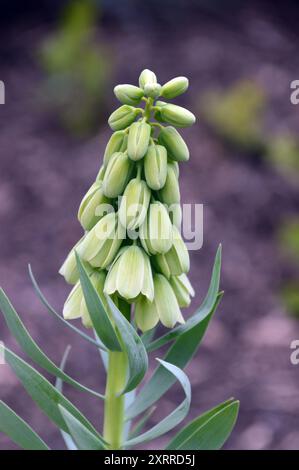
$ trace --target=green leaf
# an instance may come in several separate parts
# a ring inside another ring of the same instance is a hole
[[[141,339],[133,327],[119,310],[110,298],[111,297],[107,296],[108,303],[115,321],[116,327],[119,333],[121,340],[123,352],[126,353],[128,360],[128,366],[129,372],[126,385],[122,393],[126,393],[136,388],[143,378],[148,368],[148,358],[146,350]]]
[[[68,428],[70,434],[77,445],[79,450],[102,450],[106,448],[104,442],[101,438],[96,436],[85,426],[62,406],[58,405],[59,409]]]
[[[87,392],[104,400],[104,396],[96,392],[81,384],[66,374],[53,363],[38,346],[30,335],[28,331],[25,327],[20,318],[2,289],[0,289],[0,308],[2,311],[7,325],[11,333],[15,338],[22,349],[26,354],[40,366],[49,372],[82,391]]]
[[[79,272],[81,285],[87,307],[93,326],[98,336],[104,345],[111,351],[121,351],[121,347],[118,340],[116,333],[104,306],[99,296],[91,282],[87,273],[80,259],[76,253],[77,266]]]
[[[237,418],[239,407],[239,402],[233,399],[231,399],[221,404],[198,417],[185,426],[171,441],[167,446],[165,450],[217,450],[221,448],[231,433]]]
[[[138,421],[129,434],[129,439],[132,439],[138,436],[152,415],[155,411],[157,407],[155,405],[147,410],[139,421]]]
[[[193,316],[188,319],[185,324],[177,326],[159,338],[151,342],[150,344],[146,343],[148,352],[153,351],[161,347],[168,342],[173,340],[182,334],[188,331],[201,321],[205,319],[211,312],[215,304],[219,290],[221,269],[221,254],[222,250],[221,245],[219,245],[215,258],[211,279],[208,291],[206,296],[204,300]]]
[[[185,398],[181,404],[171,413],[167,417],[163,419],[156,425],[149,430],[138,436],[134,438],[127,441],[125,445],[131,446],[157,438],[157,437],[166,433],[170,430],[176,426],[185,418],[188,413],[190,405],[191,399],[191,388],[189,380],[186,374],[180,369],[174,365],[162,360],[157,359],[160,363],[162,367],[169,371],[169,373],[173,374],[174,378],[178,380],[182,386],[185,394]]]
[[[55,318],[59,319],[61,323],[69,328],[75,332],[88,342],[100,349],[107,350],[104,346],[100,344],[92,338],[76,327],[70,322],[65,320],[62,315],[59,314],[50,304],[41,291],[37,282],[33,274],[30,264],[28,266],[29,273],[35,292],[47,309],[49,313],[51,313]]]
[[[14,442],[19,445],[22,449],[29,450],[50,450],[48,446],[44,442],[32,429],[27,423],[2,401],[0,401],[0,431],[8,436]]]
[[[78,450],[72,438],[71,438],[70,434],[60,429],[60,432],[68,450]],[[60,365],[60,369],[64,371],[66,363],[71,347],[69,344],[66,348],[61,361]],[[55,383],[55,387],[59,392],[63,393],[63,382],[58,376]]]
[[[168,362],[176,365],[182,369],[185,367],[194,355],[202,339],[210,321],[219,303],[223,293],[220,293],[217,298],[216,302],[211,313],[203,320],[199,324],[195,325],[192,329],[180,335],[169,349],[164,358]],[[153,405],[172,385],[175,381],[175,378],[164,368],[159,365],[149,380],[141,390],[137,396],[133,405],[128,408],[127,413],[127,419],[132,419]]]
[[[92,432],[97,436],[99,436],[96,430],[83,414],[45,378],[32,367],[14,353],[0,343],[0,354],[3,350],[5,353],[5,360],[11,367],[28,393],[46,415],[61,429],[67,432],[69,431],[64,421],[58,408],[59,403],[63,406],[76,418]]]

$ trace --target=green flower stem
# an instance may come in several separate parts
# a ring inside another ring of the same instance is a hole
[[[153,100],[152,98],[148,98],[147,101],[144,111],[144,117],[146,120],[147,121],[150,119],[153,106]]]
[[[103,436],[106,442],[109,443],[109,448],[113,450],[121,449],[123,441],[124,421],[124,395],[119,395],[124,388],[126,382],[127,368],[127,358],[125,354],[126,353],[109,351],[109,356],[107,374],[106,393],[105,397],[104,420],[104,431]]]

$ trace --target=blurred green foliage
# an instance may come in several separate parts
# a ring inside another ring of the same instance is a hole
[[[233,145],[247,152],[255,152],[264,147],[263,118],[263,114],[265,109],[266,101],[264,90],[255,82],[246,80],[236,83],[233,87],[226,91],[208,91],[202,97],[199,104],[203,119],[211,126],[216,133]]]
[[[281,297],[284,305],[287,311],[287,313],[297,318],[299,318],[299,278],[297,281],[293,281],[285,285],[281,290]]]
[[[274,136],[268,141],[267,146],[267,157],[270,163],[274,165],[278,170],[287,176],[287,177],[298,181],[299,173],[299,143],[295,136],[290,133],[280,134],[281,135]]]
[[[43,102],[57,113],[63,125],[71,132],[81,136],[88,134],[94,130],[103,111],[105,104],[104,96],[106,86],[110,76],[111,64],[107,51],[96,42],[95,31],[98,9],[92,0],[81,1],[77,0],[68,3],[65,9],[56,32],[46,39],[39,51],[40,62],[45,73],[46,77],[42,88]]]

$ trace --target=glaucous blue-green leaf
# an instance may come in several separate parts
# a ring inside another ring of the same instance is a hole
[[[107,300],[111,311],[120,337],[123,350],[126,354],[128,359],[128,372],[127,383],[122,393],[126,393],[136,388],[143,378],[148,368],[148,358],[146,350],[141,339],[133,327],[119,310],[110,298],[107,295]]]
[[[115,330],[108,315],[101,299],[95,289],[78,255],[76,254],[77,265],[80,277],[80,281],[86,304],[94,329],[102,342],[110,351],[121,351],[121,347],[118,340]]]
[[[105,444],[103,440],[99,436],[95,436],[92,432],[77,419],[66,409],[62,405],[58,405],[60,411],[71,435],[79,450],[101,450],[105,449]]]
[[[153,341],[148,344],[148,340],[146,343],[146,347],[148,352],[153,351],[161,347],[168,342],[173,340],[183,333],[185,333],[191,329],[206,318],[211,312],[215,304],[219,290],[220,279],[221,269],[221,252],[222,250],[221,245],[219,245],[215,258],[211,279],[208,291],[206,296],[201,305],[191,317],[187,320],[185,324],[180,325],[172,329],[168,332],[162,336]]]
[[[129,434],[129,439],[132,439],[138,436],[141,432],[143,428],[146,424],[152,415],[155,411],[157,407],[156,406],[152,406],[152,407],[148,409],[140,419],[135,425]]]
[[[156,425],[149,430],[143,433],[138,436],[127,441],[125,445],[130,446],[134,445],[154,439],[166,433],[172,429],[176,426],[185,418],[188,413],[190,405],[191,399],[191,388],[189,380],[185,373],[181,369],[174,365],[162,360],[157,359],[160,363],[162,367],[166,369],[169,373],[173,374],[174,378],[179,381],[183,389],[185,394],[185,398],[181,404],[171,413],[163,419]]]
[[[239,407],[239,401],[231,399],[221,404],[198,417],[185,426],[170,442],[165,449],[170,450],[217,450],[221,448],[231,433],[237,418]]]
[[[9,438],[23,449],[26,450],[49,450],[49,448],[41,438],[35,433],[30,426],[9,407],[2,401],[0,401],[0,432],[6,434]]]
[[[60,429],[60,432],[68,450],[78,450],[70,434]],[[60,365],[60,369],[64,371],[66,363],[71,347],[68,345],[66,348],[61,361]],[[63,382],[58,376],[55,382],[55,388],[61,393],[63,393]]]
[[[30,265],[28,265],[29,275],[31,279],[34,289],[37,295],[41,301],[45,306],[48,312],[61,322],[65,326],[66,326],[73,331],[82,337],[86,341],[100,349],[106,350],[106,348],[102,345],[75,326],[71,322],[64,319],[62,315],[61,315],[53,308],[45,297],[40,288],[33,274],[32,269]]]
[[[0,353],[3,351],[6,363],[8,363],[30,396],[46,415],[61,429],[67,432],[69,431],[60,413],[58,406],[60,404],[65,408],[94,434],[98,436],[97,432],[93,426],[81,412],[65,397],[46,379],[32,367],[14,353],[0,343]]]
[[[104,399],[103,395],[96,392],[81,384],[66,374],[51,361],[39,347],[30,335],[20,318],[2,289],[0,289],[0,308],[2,311],[7,325],[10,331],[24,352],[40,366],[52,374],[73,386],[81,391],[88,392],[98,397]]]
[[[222,292],[217,296],[217,300],[210,314],[188,331],[179,336],[174,342],[163,359],[183,369],[193,357],[202,339],[215,310],[222,296]],[[127,419],[132,419],[153,405],[172,385],[175,381],[174,376],[167,370],[159,365],[147,383],[146,383],[137,396],[133,405],[129,407],[126,413]]]

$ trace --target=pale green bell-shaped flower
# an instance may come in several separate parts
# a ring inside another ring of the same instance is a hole
[[[135,309],[135,320],[137,325],[142,331],[146,331],[154,327],[157,323],[159,319],[163,325],[172,329],[177,322],[184,323],[184,320],[179,307],[176,297],[170,284],[164,276],[160,274],[154,274],[154,289],[155,293],[154,300],[151,302],[141,297],[137,299]]]
[[[180,203],[180,192],[178,180],[177,175],[177,167],[173,166],[174,165],[167,163],[167,175],[165,184],[159,192],[159,197],[161,201],[168,205],[176,204]]]
[[[150,254],[165,253],[169,251],[173,242],[173,235],[172,224],[169,217],[168,211],[162,203],[157,201],[150,204],[149,207],[147,216],[144,221],[144,222],[140,228],[139,235],[142,244],[145,250]]]
[[[190,268],[190,263],[189,254],[185,244],[177,228],[173,225],[173,243],[171,249],[167,253],[163,254],[157,254],[154,259],[156,265],[161,272],[165,276],[169,279],[171,275],[179,276],[180,274],[187,273]]]
[[[159,134],[158,138],[158,142],[165,147],[167,151],[168,157],[175,161],[181,162],[184,161],[188,161],[190,156],[188,148],[184,140],[179,133],[175,128],[171,126],[167,126],[162,129]]]
[[[181,77],[176,77],[172,79],[163,85],[161,92],[161,94],[164,98],[168,99],[172,99],[182,94],[188,89],[189,83],[188,79],[186,77],[180,76]]]
[[[132,162],[127,155],[121,152],[116,152],[111,156],[106,169],[103,181],[103,186],[102,186],[104,195],[109,198],[115,198],[123,193],[131,174],[132,168]]]
[[[151,132],[151,127],[148,123],[140,121],[141,122],[134,122],[130,127],[128,136],[128,140],[127,149],[129,158],[134,161],[137,161],[143,158],[148,149]]]
[[[148,186],[153,190],[159,190],[165,185],[167,174],[167,153],[165,147],[158,145],[153,144],[149,146],[146,154],[144,160],[144,168],[145,178]]]
[[[153,85],[157,83],[157,78],[154,72],[153,72],[148,69],[144,69],[141,73],[139,77],[139,84],[140,88],[145,89],[143,88],[147,85]]]
[[[165,104],[167,105],[162,106],[160,111],[161,119],[169,123],[174,126],[183,128],[184,127],[188,127],[194,124],[196,120],[195,115],[185,108],[177,105],[169,104]]]
[[[79,273],[77,269],[77,264],[76,260],[75,251],[81,242],[82,242],[84,238],[83,236],[71,250],[67,256],[60,269],[59,270],[59,274],[61,274],[64,278],[67,283],[72,284],[76,284],[79,279]]]
[[[105,283],[104,292],[109,295],[117,293],[122,297],[129,300],[133,300],[140,294],[146,296],[149,300],[153,300],[154,294],[154,290],[151,266],[150,263],[149,258],[141,247],[133,245],[128,247],[123,248],[110,267]]]
[[[103,159],[104,165],[105,169],[106,168],[112,155],[117,152],[124,152],[127,148],[127,132],[122,130],[113,133],[110,138],[106,146]]]
[[[84,197],[79,207],[78,214],[78,218],[82,226],[86,230],[90,230],[100,219],[108,210],[109,206],[109,199],[103,194],[102,183],[101,181],[95,181]]]
[[[110,126],[112,130],[116,131],[125,129],[127,127],[134,122],[136,117],[139,113],[140,111],[137,109],[131,106],[124,104],[113,112],[110,116],[108,120],[109,126]]]
[[[79,280],[71,291],[68,297],[65,302],[63,309],[63,315],[65,319],[70,320],[80,318],[82,318],[82,322],[84,326],[88,328],[92,327],[92,323],[90,317],[86,304],[81,285]],[[107,301],[103,292],[104,285],[106,276],[104,271],[92,271],[89,276],[91,282],[105,306],[108,309]]]
[[[187,307],[190,305],[191,301],[191,297],[194,297],[195,293],[193,288],[186,274],[182,274],[178,276],[171,276],[169,280],[169,281],[176,296],[179,306],[183,308],[183,307]]]
[[[142,225],[146,216],[149,204],[151,193],[146,183],[138,177],[131,180],[127,186],[122,197],[119,210],[119,218],[122,225],[129,230],[134,230]]]
[[[118,217],[115,212],[111,212],[103,217],[85,236],[83,240],[78,246],[77,251],[80,257],[94,267],[98,267],[103,269],[108,267],[112,262],[120,247],[125,237],[125,230],[118,221]]]
[[[117,85],[114,89],[114,93],[117,98],[121,103],[131,105],[137,105],[140,101],[144,94],[143,90],[140,88],[136,86],[128,84],[119,84],[121,85]]]

